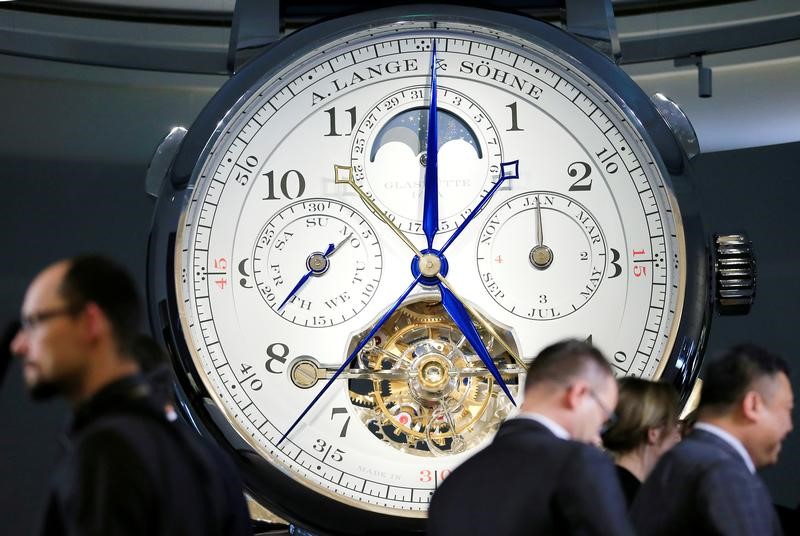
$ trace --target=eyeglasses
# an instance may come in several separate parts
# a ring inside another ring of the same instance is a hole
[[[591,397],[597,404],[606,416],[606,421],[601,425],[600,433],[603,434],[617,422],[618,418],[616,414],[613,410],[609,410],[599,397],[595,391],[589,388],[588,392]]]
[[[66,307],[58,308],[37,312],[31,313],[27,315],[23,315],[20,320],[21,329],[25,331],[31,330],[43,323],[51,319],[61,316],[70,316],[80,311],[83,307],[67,306]]]

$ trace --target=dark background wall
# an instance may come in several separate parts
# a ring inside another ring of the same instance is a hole
[[[220,77],[97,67],[0,55],[0,221],[0,326],[17,317],[28,282],[42,267],[56,260],[83,252],[101,252],[124,264],[135,276],[144,297],[147,238],[155,200],[145,194],[144,179],[150,156],[164,135],[175,125],[188,125],[224,79]],[[44,499],[47,483],[60,451],[60,439],[69,411],[61,400],[36,405],[27,398],[18,361],[13,363],[0,388],[0,534],[11,536],[33,534]]]
[[[26,286],[38,270],[54,260],[86,251],[101,252],[125,264],[136,276],[143,293],[145,284],[146,244],[154,200],[144,193],[144,177],[151,152],[173,125],[188,125],[222,81],[222,77],[118,70],[0,56],[0,189],[0,322],[17,317]],[[700,155],[695,161],[698,192],[704,197],[706,232],[747,230],[755,244],[759,262],[759,296],[751,315],[739,318],[715,318],[708,347],[709,355],[740,340],[760,343],[784,355],[794,366],[793,388],[800,393],[800,358],[796,352],[798,314],[800,246],[796,224],[800,185],[796,174],[800,160],[800,143],[778,145]],[[34,404],[25,395],[19,364],[14,362],[0,388],[0,533],[11,535],[32,533],[43,500],[47,481],[59,451],[59,438],[69,411],[61,402]],[[762,473],[777,503],[793,507],[799,503],[800,432],[788,437],[778,466]],[[713,109],[713,98],[705,105]]]

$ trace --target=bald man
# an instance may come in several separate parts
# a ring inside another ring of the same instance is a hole
[[[68,436],[70,444],[53,477],[40,533],[47,535],[83,535],[252,534],[240,480],[229,460],[179,422],[171,422],[139,373],[139,366],[130,349],[138,330],[140,307],[135,286],[130,276],[113,262],[99,257],[81,257],[55,263],[37,276],[27,290],[22,308],[21,327],[11,344],[11,351],[23,359],[24,380],[34,400],[60,396],[68,401],[74,413]]]
[[[547,347],[532,361],[527,374],[524,399],[519,416],[504,422],[491,444],[455,469],[434,494],[429,511],[428,532],[430,536],[475,534],[499,536],[566,534],[626,536],[633,533],[627,518],[627,508],[611,459],[594,446],[599,444],[601,430],[612,417],[617,400],[617,386],[610,366],[599,351],[584,342],[569,340]]]

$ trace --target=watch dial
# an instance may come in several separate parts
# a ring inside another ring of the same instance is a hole
[[[516,410],[506,391],[519,401],[526,363],[545,346],[567,337],[589,339],[607,355],[618,374],[654,378],[672,346],[682,299],[682,228],[671,190],[634,117],[577,65],[535,42],[485,27],[443,21],[385,25],[344,34],[294,58],[249,90],[220,124],[196,169],[191,199],[184,211],[175,253],[179,314],[194,364],[206,388],[237,431],[262,457],[316,492],[357,507],[407,517],[423,517],[433,491],[456,465],[489,441],[500,423]],[[429,248],[423,226],[431,99],[431,58],[435,38],[437,79],[438,232]],[[453,321],[454,302],[441,304],[438,274],[444,275],[452,295],[472,317],[478,343]],[[518,161],[518,179],[501,179],[514,161]],[[396,307],[392,307],[420,273],[420,282]],[[464,226],[443,255],[437,254],[459,226]],[[411,246],[434,254],[418,262]],[[387,311],[391,311],[379,330],[371,330]],[[354,351],[353,361],[336,373]],[[491,193],[481,212],[477,204]]]

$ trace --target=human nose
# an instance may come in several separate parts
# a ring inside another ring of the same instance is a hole
[[[28,345],[27,335],[24,329],[19,329],[10,344],[10,349],[12,354],[20,357],[24,356],[27,351]]]

